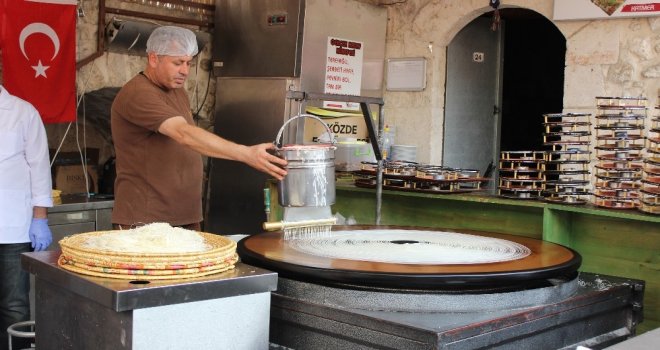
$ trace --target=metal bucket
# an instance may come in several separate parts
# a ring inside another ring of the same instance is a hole
[[[283,180],[278,183],[278,200],[280,205],[284,207],[314,207],[329,206],[335,203],[336,196],[335,191],[335,166],[334,161],[336,148],[333,143],[327,144],[301,145],[289,145],[281,146],[281,139],[283,131],[288,123],[299,118],[311,118],[323,123],[332,141],[332,133],[325,123],[319,118],[311,115],[301,114],[290,119],[283,125],[279,131],[275,142],[277,155],[289,162],[286,168],[287,174]]]

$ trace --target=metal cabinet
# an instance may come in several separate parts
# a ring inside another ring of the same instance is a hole
[[[88,198],[85,196],[63,196],[61,204],[57,204],[49,210],[48,214],[49,224],[53,237],[53,242],[48,250],[55,250],[59,249],[58,241],[67,236],[78,233],[106,230],[112,229],[111,214],[114,201],[105,199]]]

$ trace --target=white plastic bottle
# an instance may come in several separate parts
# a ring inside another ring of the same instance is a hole
[[[382,137],[381,149],[383,160],[390,160],[390,154],[391,146],[394,142],[394,137],[393,130],[387,125],[386,124],[383,130]]]

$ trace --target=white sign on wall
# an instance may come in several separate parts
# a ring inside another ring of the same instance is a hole
[[[362,42],[332,37],[328,37],[324,87],[324,93],[330,94],[351,95],[360,96],[361,88],[362,70],[364,46]],[[323,108],[358,110],[360,104],[354,103],[346,102],[324,101]]]
[[[654,0],[555,0],[553,18],[555,20],[603,19],[614,18],[639,17],[660,16],[660,2],[654,2]]]
[[[426,59],[422,57],[417,57],[413,58],[392,58],[388,59],[387,72],[387,90],[392,91],[423,91],[426,85]]]

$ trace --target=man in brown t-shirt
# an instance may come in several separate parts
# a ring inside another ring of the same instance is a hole
[[[236,144],[194,125],[187,93],[182,89],[188,74],[193,56],[197,54],[197,42],[194,33],[184,28],[169,26],[162,26],[153,31],[147,42],[148,61],[145,70],[125,84],[116,96],[111,109],[111,127],[116,156],[115,202],[112,217],[114,226],[128,227],[155,222],[166,222],[174,226],[180,226],[199,230],[202,219],[201,203],[203,170],[202,154],[211,157],[240,161],[279,180],[286,175],[285,169],[286,161],[267,152],[275,146],[271,142],[250,146]]]

